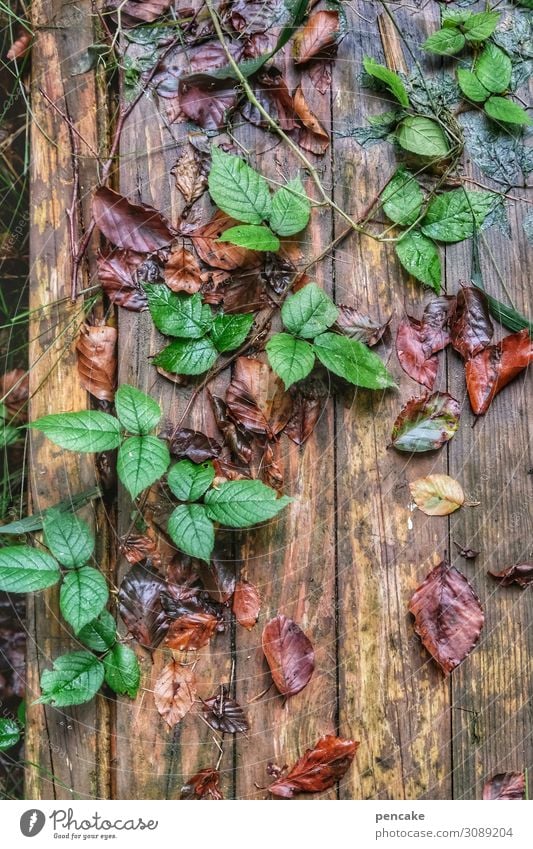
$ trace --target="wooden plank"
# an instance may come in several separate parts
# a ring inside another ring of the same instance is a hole
[[[338,540],[340,731],[362,742],[357,757],[359,772],[350,774],[341,784],[341,798],[448,798],[450,794],[450,766],[448,685],[428,658],[414,634],[407,607],[411,594],[447,546],[447,522],[410,514],[408,481],[424,474],[446,470],[446,454],[409,459],[387,448],[394,419],[407,399],[420,394],[420,388],[401,371],[393,350],[397,324],[405,311],[419,316],[425,296],[420,286],[405,279],[391,247],[361,236],[336,252],[336,302],[354,304],[383,321],[393,314],[392,336],[378,349],[399,381],[400,392],[381,395],[359,390],[338,401],[336,416]],[[340,47],[334,70],[333,113],[338,134],[334,151],[334,182],[336,203],[357,217],[377,195],[398,163],[391,146],[383,143],[365,150],[347,136],[353,127],[364,125],[368,116],[390,108],[382,97],[363,91],[356,82],[364,54],[388,62],[395,71],[413,64],[385,16],[376,22],[376,3],[360,2],[346,9],[349,19],[348,33]],[[423,17],[394,12],[410,44],[420,43],[436,23],[438,11],[426,5]],[[446,376],[441,372],[436,388],[446,388]],[[383,52],[379,47],[378,31],[382,39]]]
[[[76,411],[87,407],[87,395],[79,384],[73,342],[83,318],[83,305],[70,303],[70,259],[66,211],[71,205],[73,172],[69,134],[65,123],[38,92],[40,88],[70,118],[93,149],[98,145],[96,126],[97,99],[94,74],[74,75],[75,63],[94,40],[89,1],[67,6],[57,0],[37,0],[32,5],[32,24],[37,35],[32,51],[32,77],[31,194],[30,217],[31,241],[30,309],[36,310],[30,324],[30,419],[52,412]],[[109,795],[109,711],[105,700],[99,696],[90,704],[70,711],[31,705],[39,693],[39,675],[59,655],[76,644],[58,617],[58,595],[56,589],[28,598],[28,670],[27,689],[28,723],[26,739],[26,794],[28,798],[52,798],[105,797]],[[30,435],[29,475],[33,510],[41,509],[95,485],[94,458],[60,450],[35,430]],[[95,181],[96,166],[87,145],[80,143],[80,179],[82,192]],[[98,562],[105,568],[105,533],[100,525],[98,536]],[[92,518],[92,512],[87,509],[85,518]],[[40,312],[42,305],[51,306]]]

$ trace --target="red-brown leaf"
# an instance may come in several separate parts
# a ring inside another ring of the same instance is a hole
[[[28,417],[27,404],[29,397],[29,375],[27,371],[23,369],[17,368],[5,373],[0,379],[0,397],[4,398],[3,402],[10,420],[14,423],[22,423],[26,422]]]
[[[284,131],[292,131],[297,127],[293,100],[286,83],[278,69],[270,68],[254,77],[254,93],[257,100]],[[268,124],[266,120],[255,105],[247,101],[241,110],[244,117],[254,125],[264,127]]]
[[[249,728],[249,724],[242,708],[235,700],[228,697],[223,687],[221,692],[204,701],[203,701],[202,714],[207,723],[215,730],[223,734],[227,733],[232,734],[246,732]]]
[[[478,289],[471,287],[464,287],[457,293],[455,311],[450,320],[450,340],[452,345],[465,359],[474,356],[490,344],[493,334],[493,327],[490,317],[486,296]]]
[[[271,794],[281,798],[290,799],[300,793],[313,793],[325,791],[333,786],[338,781],[344,777],[352,762],[359,744],[351,739],[327,735],[319,739],[313,749],[308,749],[287,774],[277,779],[268,789]]]
[[[139,643],[148,648],[156,648],[163,638],[169,627],[169,620],[162,606],[161,599],[161,593],[165,586],[164,581],[144,564],[139,563],[132,568],[122,581],[118,596],[120,614],[128,630]]]
[[[285,696],[293,696],[302,690],[308,683],[312,676],[314,669],[314,653],[312,643],[296,623],[285,616],[280,614],[265,625],[262,635],[262,647],[269,666],[274,683],[281,694]]]
[[[233,599],[233,612],[239,624],[249,630],[253,628],[257,621],[261,606],[261,598],[257,587],[253,584],[245,580],[236,583]]]
[[[391,318],[383,323],[376,321],[366,314],[353,307],[342,304],[338,306],[339,314],[335,323],[335,328],[349,337],[358,340],[371,347],[377,344],[390,324]]]
[[[239,357],[235,362],[232,380],[226,391],[226,404],[233,418],[249,431],[272,438],[283,430],[289,419],[292,411],[292,400],[290,394],[284,390],[281,382],[265,363],[246,357]]]
[[[188,459],[197,464],[200,464],[219,456],[221,449],[220,444],[215,440],[209,437],[204,433],[187,428],[179,428],[171,433],[169,441],[169,449],[172,455],[178,459]]]
[[[157,548],[157,541],[152,535],[151,529],[148,529],[147,534],[129,534],[121,540],[119,547],[120,552],[132,566],[145,560],[149,560],[154,567],[158,568],[161,562],[161,558]]]
[[[93,216],[98,227],[107,239],[117,247],[141,253],[149,253],[154,252],[169,245],[173,238],[173,234],[166,219],[155,209],[147,205],[132,204],[123,196],[106,187],[101,187],[94,192],[92,206]]]
[[[257,252],[226,243],[222,243],[218,241],[223,232],[239,223],[218,209],[211,221],[190,233],[195,248],[199,256],[207,265],[229,271],[241,268],[249,268],[258,265],[258,256]]]
[[[147,309],[147,299],[143,290],[137,281],[136,272],[143,261],[143,255],[139,253],[114,249],[101,254],[97,257],[98,273],[98,278],[107,297],[115,304],[131,311],[139,311]]]
[[[171,0],[107,0],[105,7],[111,10],[120,10],[121,18],[121,24],[130,27],[134,26],[139,22],[150,23],[167,12],[171,4]]]
[[[449,673],[459,665],[473,649],[479,638],[484,620],[484,616],[480,601],[467,579],[454,567],[444,561],[432,570],[413,595],[409,604],[409,611],[415,616],[415,630],[427,650],[441,667],[445,674]]]
[[[210,768],[206,768],[191,777],[181,790],[180,799],[185,800],[222,800],[223,798],[219,786],[220,774],[216,769]]]
[[[486,413],[495,396],[512,380],[522,372],[533,360],[533,346],[528,331],[524,329],[503,338],[498,344],[487,347],[479,353],[466,361],[465,366],[465,373],[468,392],[472,410],[477,416]]]
[[[295,64],[302,65],[336,44],[339,33],[339,11],[319,11],[309,17],[306,24],[294,39],[293,53]]]
[[[202,274],[198,263],[192,253],[182,246],[180,246],[172,252],[164,267],[164,277],[166,285],[174,292],[185,292],[189,294],[194,294],[200,290],[202,283]]]
[[[298,142],[300,147],[317,155],[323,155],[329,146],[330,140],[329,135],[309,106],[303,92],[301,85],[299,85],[294,93],[293,100],[295,111],[302,125],[298,134]]]
[[[10,46],[6,56],[7,60],[12,61],[18,59],[22,59],[28,52],[30,48],[32,40],[32,34],[26,31],[22,30],[19,35]]]
[[[533,562],[517,564],[508,567],[499,572],[495,572],[489,571],[488,574],[499,582],[503,586],[507,586],[515,583],[524,589],[533,582]]]
[[[483,788],[483,800],[525,800],[525,777],[524,773],[514,772],[507,772],[495,775],[490,780],[486,782]]]
[[[165,642],[169,648],[186,651],[197,650],[208,644],[210,640],[216,632],[219,621],[214,614],[202,611],[190,611],[171,622]]]
[[[182,113],[189,119],[204,129],[209,130],[224,129],[226,122],[226,114],[237,104],[237,93],[235,88],[229,87],[226,83],[214,84],[212,78],[200,76],[197,82],[191,84],[184,82],[179,87],[179,106]]]
[[[94,326],[83,324],[76,345],[78,370],[81,386],[98,400],[113,401],[116,387],[116,356],[117,328],[104,325]]]
[[[403,369],[411,378],[424,385],[431,390],[434,384],[437,372],[438,362],[434,354],[446,347],[450,340],[448,325],[450,314],[455,304],[455,299],[445,296],[433,299],[426,307],[421,321],[408,315],[399,325],[396,340],[396,349],[398,358]]]
[[[201,196],[207,187],[207,177],[202,166],[202,158],[192,145],[188,144],[185,150],[179,158],[171,172],[175,179],[176,186],[181,193],[185,201],[189,204],[193,202]]]
[[[196,692],[196,680],[192,667],[179,664],[175,660],[171,660],[163,669],[155,683],[154,690],[154,700],[158,711],[170,727],[174,727],[188,712],[194,704]]]

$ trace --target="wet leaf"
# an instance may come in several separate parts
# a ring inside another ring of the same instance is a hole
[[[311,379],[302,383],[291,392],[293,400],[293,412],[284,430],[285,434],[298,445],[303,445],[312,434],[316,425],[322,414],[328,395],[327,387],[318,379]]]
[[[196,680],[192,667],[184,666],[172,659],[163,669],[155,683],[154,690],[154,699],[156,707],[159,713],[172,729],[189,711],[194,703],[196,692]]]
[[[522,372],[533,360],[533,345],[526,329],[504,337],[497,345],[489,346],[467,361],[465,365],[465,373],[468,392],[472,410],[476,416],[486,413],[495,396],[512,380]]]
[[[488,574],[499,582],[503,586],[507,586],[515,583],[524,589],[533,582],[533,562],[523,563],[510,566],[499,572],[495,572],[489,571]]]
[[[185,800],[219,800],[223,799],[219,786],[220,774],[216,769],[210,768],[206,768],[191,777],[181,790],[180,799]]]
[[[163,580],[145,564],[139,563],[132,568],[130,572],[126,574],[121,584],[118,595],[119,609],[120,614],[128,630],[141,645],[151,649],[156,648],[165,636],[169,626],[169,620],[162,606],[160,596],[165,584]]]
[[[314,669],[314,653],[312,643],[296,623],[284,615],[280,614],[265,625],[262,635],[262,647],[269,666],[274,683],[281,694],[287,697],[296,695],[307,685],[312,676]]]
[[[143,260],[142,254],[131,251],[126,251],[115,249],[100,254],[97,259],[98,271],[98,278],[107,297],[115,304],[131,311],[140,311],[147,308],[147,298],[136,276],[136,272]]]
[[[195,248],[199,256],[207,265],[229,271],[256,266],[259,262],[258,253],[254,251],[234,245],[219,242],[220,236],[228,229],[239,223],[218,209],[213,218],[205,225],[195,230],[190,234]]]
[[[320,122],[316,115],[311,110],[303,92],[301,84],[295,90],[293,98],[294,110],[302,125],[298,134],[298,143],[303,149],[318,155],[323,155],[329,146],[330,142],[329,134]]]
[[[490,344],[493,334],[493,326],[490,318],[487,300],[483,292],[476,288],[466,287],[459,290],[456,300],[456,306],[450,322],[450,341],[454,348],[466,359],[476,355]]]
[[[171,622],[165,643],[169,648],[187,651],[197,650],[208,644],[211,639],[217,631],[219,620],[214,614],[199,610],[188,612]]]
[[[254,77],[252,82],[254,93],[258,101],[268,113],[279,125],[282,130],[290,132],[296,128],[296,115],[294,109],[293,99],[282,75],[277,68],[271,67]],[[242,114],[248,121],[256,126],[267,127],[267,121],[254,105],[247,101],[241,108]]]
[[[120,541],[119,548],[120,552],[132,566],[145,560],[149,560],[156,569],[161,564],[161,558],[157,548],[157,542],[150,527],[145,534],[140,534],[130,533]]]
[[[446,516],[458,509],[464,502],[464,493],[459,483],[448,475],[440,474],[434,474],[417,479],[409,484],[411,495],[418,508],[427,515],[434,516]]]
[[[439,448],[452,438],[458,428],[460,413],[460,405],[454,398],[447,393],[437,393],[410,400],[403,408],[393,425],[392,438],[392,445],[398,450],[408,452],[424,452]]]
[[[141,253],[149,253],[154,252],[169,245],[173,238],[169,225],[160,212],[149,206],[133,204],[120,194],[106,187],[101,187],[93,194],[92,210],[96,225],[110,242],[120,248]]]
[[[331,735],[327,735],[320,738],[313,749],[308,749],[287,774],[283,775],[267,788],[271,794],[282,798],[291,799],[299,793],[311,793],[322,792],[330,788],[345,775],[352,762],[359,743],[352,740]]]
[[[204,701],[202,707],[202,715],[211,728],[223,734],[227,733],[234,734],[242,732],[246,732],[249,728],[249,724],[242,708],[234,699],[228,697],[224,687],[221,692]]]
[[[439,665],[446,675],[459,665],[473,649],[479,638],[484,620],[484,616],[480,601],[466,578],[454,567],[444,561],[435,568],[429,574],[413,595],[409,604],[409,611],[415,616],[415,630],[427,650]]]
[[[164,277],[166,285],[174,292],[184,292],[192,295],[200,290],[202,283],[202,276],[200,268],[197,261],[191,252],[181,246],[172,252],[164,268]]]
[[[239,357],[235,363],[232,379],[226,391],[226,404],[233,418],[249,431],[272,438],[283,430],[292,412],[292,404],[290,395],[284,391],[281,382],[271,372],[265,363],[245,357]]]
[[[331,48],[336,44],[340,32],[339,15],[338,11],[319,11],[310,16],[306,24],[300,32],[295,36],[293,44],[293,53],[295,64],[301,65]]]
[[[241,580],[236,583],[233,598],[233,612],[238,623],[250,631],[254,627],[258,619],[261,605],[261,599],[257,587],[253,584],[245,580]]]
[[[524,773],[514,772],[507,772],[495,775],[490,780],[486,782],[483,788],[483,800],[525,800],[525,794],[526,786]]]
[[[173,431],[169,440],[169,449],[171,454],[179,460],[184,459],[190,460],[194,463],[201,463],[219,456],[221,450],[221,446],[218,442],[199,431],[192,430],[188,428],[180,428]]]
[[[186,117],[205,130],[221,130],[225,128],[227,113],[237,105],[237,92],[235,88],[224,83],[213,83],[209,78],[198,75],[195,82],[181,81],[179,88],[179,106],[181,111]]]
[[[117,331],[115,327],[101,325],[93,326],[83,323],[76,345],[78,370],[81,386],[98,400],[113,401],[116,384],[116,357]]]
[[[398,358],[403,369],[408,375],[431,390],[434,384],[438,367],[438,362],[434,354],[446,347],[450,340],[448,328],[449,317],[455,303],[455,299],[445,296],[432,300],[426,307],[421,321],[409,315],[400,322],[397,333],[396,342],[396,350]]]

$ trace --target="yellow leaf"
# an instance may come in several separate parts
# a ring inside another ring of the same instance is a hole
[[[465,497],[461,485],[448,475],[440,474],[432,474],[409,483],[411,495],[417,507],[427,515],[438,516],[444,516],[453,512],[463,505]]]

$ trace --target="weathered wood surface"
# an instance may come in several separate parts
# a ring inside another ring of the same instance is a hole
[[[340,303],[358,304],[377,318],[393,315],[392,332],[379,349],[399,380],[399,392],[381,395],[359,390],[331,402],[304,451],[285,440],[281,449],[286,491],[297,499],[288,511],[257,532],[234,536],[233,551],[246,576],[260,587],[263,603],[259,624],[250,633],[234,625],[198,655],[199,694],[205,698],[234,671],[235,696],[246,708],[253,727],[248,735],[226,743],[221,766],[225,797],[264,798],[267,762],[290,763],[321,735],[335,730],[362,742],[353,768],[330,798],[480,798],[483,780],[495,772],[532,766],[530,684],[532,600],[529,593],[498,588],[485,572],[530,555],[531,527],[531,417],[527,403],[531,377],[521,378],[496,400],[486,418],[473,427],[458,356],[443,358],[436,388],[451,391],[462,403],[462,425],[447,451],[411,460],[388,449],[391,427],[402,403],[421,392],[401,370],[393,352],[394,329],[405,311],[420,316],[426,296],[400,269],[392,247],[354,236],[311,272]],[[191,715],[170,732],[155,711],[151,690],[165,660],[162,648],[151,656],[140,649],[144,691],[134,704],[119,699],[113,717],[113,738],[96,736],[102,722],[102,700],[75,715],[86,722],[84,759],[93,763],[95,750],[101,754],[98,780],[82,765],[73,776],[61,763],[59,776],[75,793],[120,798],[178,798],[183,781],[200,769],[214,764],[219,754],[211,730]],[[349,26],[334,66],[332,92],[321,97],[303,82],[316,114],[335,131],[331,149],[320,162],[321,175],[339,205],[355,216],[361,214],[392,173],[396,160],[387,143],[363,150],[349,135],[350,128],[363,125],[368,113],[382,111],[383,100],[363,91],[358,80],[363,55],[369,54],[402,71],[413,61],[378,2],[359,1],[346,7]],[[457,560],[458,567],[470,578],[485,604],[486,624],[480,645],[451,679],[444,680],[414,634],[407,604],[414,589],[452,547],[452,540],[483,550],[476,562]],[[186,131],[178,125],[169,129],[152,97],[145,97],[131,116],[122,139],[118,188],[129,197],[155,206],[177,221],[182,203],[170,173]],[[286,704],[271,691],[254,701],[268,683],[260,646],[262,625],[279,611],[295,618],[314,641],[318,667],[310,686]],[[193,390],[176,387],[158,376],[147,358],[162,346],[148,316],[119,311],[119,380],[136,384],[162,402],[167,421],[178,421]],[[451,521],[411,511],[408,482],[428,472],[448,472],[461,481],[474,507],[464,507]],[[512,242],[493,230],[487,237],[517,308],[530,315],[523,237],[511,203]],[[48,712],[48,729],[40,711],[34,713],[29,737],[33,760],[49,764],[47,739],[60,741],[72,763],[76,749],[56,712]],[[437,3],[394,10],[413,51],[438,22]],[[255,155],[258,168],[278,180],[275,138],[240,127],[237,138]],[[327,245],[342,225],[323,210],[315,214],[302,248],[307,260]],[[446,250],[447,291],[452,294],[470,274],[470,245]],[[186,424],[216,434],[209,403],[204,397]],[[61,392],[69,391],[69,410],[86,403],[67,360]],[[55,619],[48,618],[34,634],[42,646],[60,640]],[[132,520],[129,498],[120,495],[118,534],[126,533]],[[489,290],[500,295],[497,271],[482,252],[484,279]],[[65,128],[43,109],[53,138],[65,136]],[[30,783],[31,795],[47,797],[44,780]],[[37,463],[50,462],[50,449],[38,442]],[[295,174],[298,164],[283,154],[283,174]],[[42,394],[33,415],[50,409],[50,400]],[[71,487],[81,471],[69,454]],[[37,687],[37,664],[31,655],[33,688]],[[59,229],[64,224],[61,205],[54,212]],[[230,376],[221,376],[216,389],[222,392]],[[128,564],[118,563],[117,586]],[[54,246],[65,262],[65,243]],[[57,35],[46,35],[52,51]],[[68,184],[62,206],[69,205]],[[43,252],[35,240],[34,257]],[[54,793],[66,793],[56,781]]]

